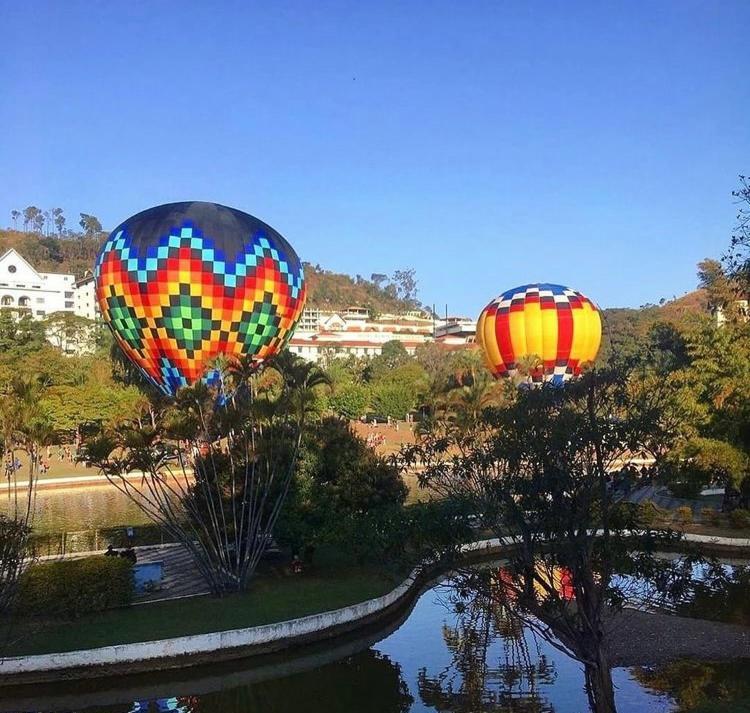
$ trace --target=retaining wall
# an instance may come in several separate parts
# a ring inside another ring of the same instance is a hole
[[[152,669],[153,660],[159,660],[159,668],[188,666],[208,660],[214,661],[275,651],[302,643],[328,638],[344,631],[350,631],[387,615],[416,596],[425,580],[426,567],[416,567],[400,585],[383,596],[339,609],[266,625],[145,642],[117,645],[85,650],[0,659],[0,678],[22,681],[54,680],[71,676],[89,676],[106,675],[115,669],[120,672]],[[750,538],[728,538],[686,534],[682,540],[734,551],[750,548]],[[501,554],[511,542],[498,539],[489,539],[468,544],[462,548],[465,553],[475,555]]]

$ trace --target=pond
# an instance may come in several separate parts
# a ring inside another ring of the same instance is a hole
[[[140,713],[162,711],[229,713],[335,713],[340,712],[415,713],[419,711],[517,713],[580,713],[587,710],[581,666],[499,611],[477,608],[456,611],[449,587],[442,583],[423,593],[402,620],[359,639],[330,642],[302,650],[301,655],[242,662],[136,677],[111,678],[105,681],[72,683],[52,688],[39,686],[0,693],[0,711]],[[665,713],[676,709],[669,695],[649,690],[636,679],[636,671],[619,667],[613,671],[619,713]]]

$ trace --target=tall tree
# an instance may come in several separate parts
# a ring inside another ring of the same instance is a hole
[[[17,225],[18,219],[21,215],[21,212],[15,209],[11,210],[11,215],[13,223],[14,230],[17,230]]]
[[[102,225],[97,217],[89,214],[81,213],[79,223],[84,233],[85,237],[94,237],[102,232]]]
[[[731,193],[738,207],[736,218],[737,222],[731,240],[729,250],[724,259],[730,273],[738,282],[745,296],[750,295],[750,182],[746,176],[739,175],[740,187]]]
[[[529,625],[551,643],[583,663],[590,706],[597,713],[611,713],[616,710],[607,649],[611,615],[633,594],[631,577],[648,577],[655,601],[689,582],[690,562],[664,562],[652,556],[657,544],[673,537],[644,529],[632,508],[624,506],[608,486],[608,472],[630,452],[655,448],[656,434],[666,434],[659,395],[652,390],[647,404],[634,394],[627,374],[593,371],[562,387],[521,388],[512,403],[485,410],[478,427],[469,432],[442,432],[424,435],[419,443],[404,450],[405,464],[424,464],[420,482],[441,497],[466,503],[478,518],[478,524],[514,546],[501,588],[491,572],[466,569],[462,586],[486,594],[490,588]]]
[[[61,237],[63,232],[66,220],[63,213],[63,209],[59,207],[52,209],[52,214],[55,227],[59,236]]]
[[[153,521],[161,525],[190,552],[198,569],[215,595],[246,589],[261,556],[269,544],[295,468],[302,432],[314,401],[313,390],[326,381],[315,364],[289,358],[278,363],[279,374],[278,387],[259,393],[255,365],[248,359],[227,368],[218,393],[199,383],[181,390],[174,401],[154,415],[153,426],[136,422],[107,430],[85,441],[82,457],[98,467],[118,489],[134,501]],[[143,479],[135,483],[126,477],[131,470],[145,473]]]
[[[24,229],[27,233],[30,225],[35,229],[38,224],[39,218],[41,215],[41,210],[35,206],[29,206],[23,210],[24,225]]]

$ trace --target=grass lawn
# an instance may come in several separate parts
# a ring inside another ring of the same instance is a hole
[[[103,612],[73,621],[58,623],[25,623],[13,631],[14,643],[4,648],[6,656],[58,652],[159,639],[267,624],[339,608],[385,594],[402,581],[406,573],[387,572],[377,567],[342,566],[322,558],[316,565],[300,575],[289,575],[277,568],[267,568],[256,576],[249,592],[219,598],[204,596],[159,603],[145,604]]]

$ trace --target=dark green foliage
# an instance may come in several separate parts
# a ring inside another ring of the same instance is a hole
[[[20,578],[17,605],[18,612],[28,616],[48,618],[78,618],[89,613],[129,605],[132,600],[134,589],[132,564],[124,558],[99,555],[87,558],[66,560],[33,565],[26,570]]]
[[[652,670],[642,669],[635,673],[640,682],[658,691],[668,693],[676,699],[679,713],[744,713],[750,710],[750,659],[740,659],[735,661],[725,662],[708,662],[687,660],[679,661]]]
[[[379,455],[355,434],[347,422],[334,418],[329,418],[310,426],[304,436],[299,459],[299,466],[292,482],[289,497],[281,514],[277,529],[277,536],[280,542],[309,559],[317,546],[323,542],[338,541],[350,548],[347,532],[360,543],[362,551],[366,550],[368,536],[382,550],[393,549],[385,541],[384,528],[395,526],[391,508],[400,508],[408,492],[397,467]],[[373,532],[360,532],[369,528]]]
[[[744,453],[728,443],[714,439],[696,437],[682,443],[668,454],[662,463],[661,477],[677,497],[692,498],[698,497],[702,489],[712,484],[739,487],[748,473],[748,459]]]
[[[336,387],[333,392],[328,398],[328,404],[330,409],[337,415],[347,419],[357,419],[366,413],[370,399],[370,393],[368,387],[362,384],[352,383],[345,383]]]
[[[750,528],[750,510],[739,508],[730,512],[729,517],[731,525],[738,529]]]

